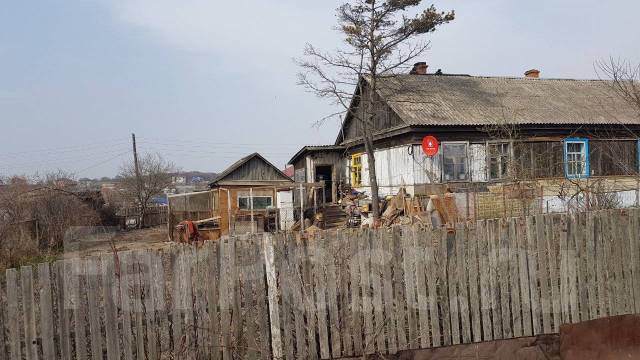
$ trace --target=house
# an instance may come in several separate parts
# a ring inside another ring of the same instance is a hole
[[[274,222],[279,220],[275,211],[279,204],[284,201],[290,202],[293,180],[259,154],[254,153],[239,160],[225,170],[209,183],[209,191],[175,195],[169,195],[170,216],[169,227],[171,237],[175,238],[174,228],[177,223],[184,220],[207,220],[199,229],[205,239],[215,239],[234,233],[262,232],[273,227],[279,227]]]
[[[374,104],[375,110],[372,122],[377,178],[381,196],[395,194],[402,186],[413,196],[440,194],[446,191],[462,194],[466,192],[492,192],[497,187],[523,180],[546,184],[547,188],[540,191],[550,210],[562,210],[558,194],[564,183],[602,179],[615,179],[622,192],[627,191],[624,202],[638,202],[637,175],[639,171],[638,148],[640,133],[640,112],[617,94],[608,80],[541,79],[539,70],[530,70],[521,78],[436,74],[427,74],[425,65],[418,63],[412,73],[379,79]],[[295,168],[295,181],[308,181],[330,174],[332,188],[345,186],[369,193],[369,169],[363,143],[363,124],[356,116],[363,113],[369,97],[369,83],[365,77],[357,88],[334,145],[304,147],[289,161]],[[427,136],[432,146],[426,154],[421,143]]]

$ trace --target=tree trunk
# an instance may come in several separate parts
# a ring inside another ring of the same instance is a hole
[[[146,206],[142,206],[140,207],[139,220],[138,229],[142,229],[143,228],[144,220],[146,212]]]
[[[379,189],[376,176],[375,157],[372,136],[369,130],[365,130],[364,142],[365,146],[365,151],[367,155],[367,161],[369,172],[369,181],[371,189],[372,209],[374,224],[378,221],[380,214],[379,203],[380,205],[379,196]]]

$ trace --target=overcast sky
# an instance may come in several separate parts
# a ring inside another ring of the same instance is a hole
[[[280,167],[303,145],[333,143],[339,125],[334,121],[314,129],[314,122],[334,109],[295,85],[297,69],[291,59],[300,55],[307,42],[332,50],[342,39],[335,31],[335,9],[341,1],[261,0],[41,0],[35,1],[3,1],[0,18],[0,175],[44,173],[58,168],[76,172],[78,177],[113,176],[130,154],[130,132],[137,133],[140,152],[159,152],[185,170],[220,171],[243,155],[258,151]],[[533,2],[506,0],[435,1],[437,8],[456,10],[456,20],[430,36],[431,50],[424,56],[432,71],[441,68],[444,72],[496,76],[520,76],[528,68],[540,68],[543,77],[572,78],[595,78],[594,61],[612,56],[640,62],[637,25],[640,1],[544,0]]]

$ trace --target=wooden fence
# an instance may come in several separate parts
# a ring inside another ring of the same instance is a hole
[[[488,221],[459,225],[455,231],[408,228],[374,231],[336,231],[320,233],[316,238],[299,242],[285,234],[234,238],[197,247],[177,245],[165,253],[146,251],[121,253],[100,258],[77,259],[7,270],[1,289],[0,334],[0,359],[137,359],[334,358],[374,353],[394,353],[403,349],[422,348],[556,332],[561,324],[626,313],[640,313],[640,210],[626,210]]]

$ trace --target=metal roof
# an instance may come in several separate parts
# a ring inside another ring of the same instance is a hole
[[[378,79],[378,92],[384,100],[399,116],[406,125],[424,125],[445,126],[468,125],[525,124],[640,124],[640,112],[615,92],[610,81],[593,80],[511,78],[495,77],[415,75],[401,75],[392,77]]]

